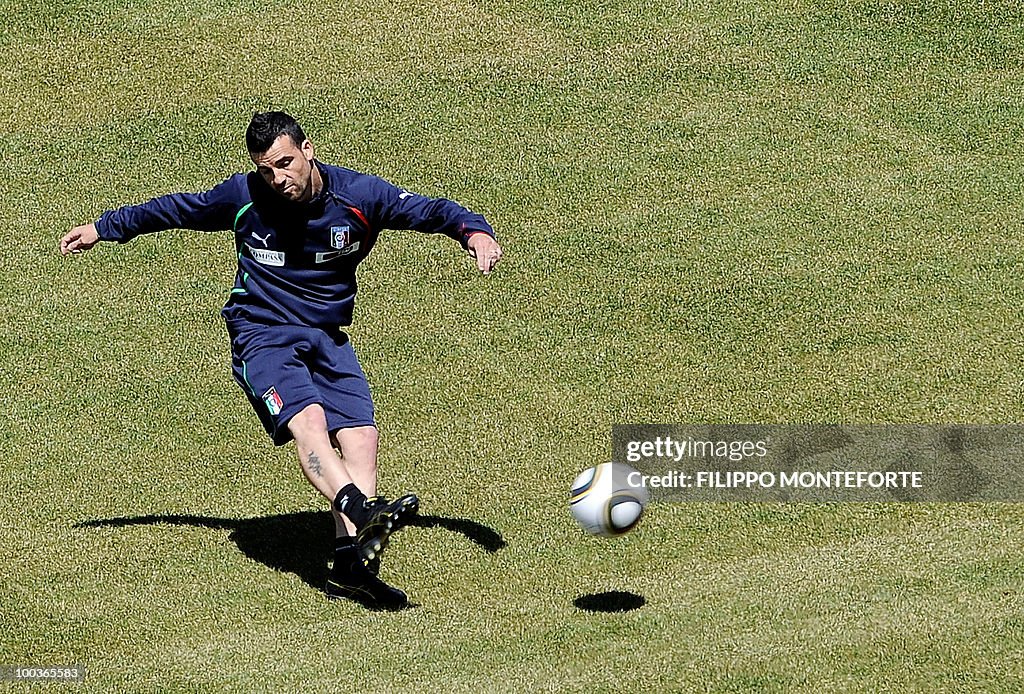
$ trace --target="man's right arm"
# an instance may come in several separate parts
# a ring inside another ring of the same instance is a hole
[[[139,205],[127,206],[106,212],[94,223],[75,227],[62,238],[60,247],[63,254],[76,253],[88,250],[101,240],[124,243],[140,235],[169,229],[184,228],[202,231],[228,230],[232,228],[235,214],[244,203],[243,196],[246,189],[243,176],[234,176],[208,191],[201,193],[176,193],[155,198]]]
[[[77,226],[62,238],[60,245],[60,251],[64,255],[81,253],[90,249],[99,241],[99,236],[94,223],[85,225]]]

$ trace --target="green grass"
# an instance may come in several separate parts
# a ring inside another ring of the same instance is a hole
[[[578,470],[608,457],[612,424],[628,422],[1017,422],[1024,416],[1023,280],[1024,14],[1011,2],[491,2],[178,2],[3,0],[0,24],[0,150],[3,156],[0,382],[4,385],[0,597],[0,664],[83,663],[88,691],[1019,691],[1024,688],[1023,511],[1017,505],[653,505],[637,531],[615,542],[584,538],[566,511],[566,489]],[[493,277],[481,278],[450,241],[401,232],[387,235],[363,266],[353,339],[374,389],[382,432],[382,489],[419,491],[427,514],[468,519],[500,533],[507,546],[492,552],[443,527],[409,529],[396,537],[384,570],[420,607],[384,616],[325,601],[313,585],[330,523],[288,450],[272,449],[230,375],[226,335],[217,313],[233,277],[230,236],[169,232],[68,260],[56,253],[59,236],[107,208],[175,190],[199,190],[249,165],[240,136],[253,109],[284,107],[300,117],[323,159],[380,174],[424,193],[450,196],[486,214],[498,229],[507,257]],[[620,615],[584,612],[573,601],[606,590],[640,594],[645,605]]]

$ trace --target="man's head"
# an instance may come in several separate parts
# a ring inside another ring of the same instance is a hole
[[[275,192],[292,201],[309,201],[318,191],[321,183],[318,169],[313,165],[314,148],[295,119],[286,113],[278,111],[255,113],[245,133],[246,144],[249,154],[259,173]]]

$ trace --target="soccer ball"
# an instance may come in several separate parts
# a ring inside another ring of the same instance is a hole
[[[632,529],[639,521],[649,497],[647,489],[641,486],[633,487],[626,480],[636,470],[622,463],[602,463],[582,472],[573,482],[570,495],[570,509],[577,522],[588,532],[594,535],[609,537],[623,534]]]

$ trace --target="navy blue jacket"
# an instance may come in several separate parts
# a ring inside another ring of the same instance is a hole
[[[356,292],[356,266],[370,251],[382,229],[407,229],[448,235],[465,246],[470,235],[479,231],[495,236],[486,219],[451,201],[408,193],[378,177],[316,162],[324,183],[320,193],[310,202],[294,203],[278,195],[257,173],[237,174],[204,193],[176,193],[104,213],[95,224],[101,239],[124,243],[141,234],[177,228],[205,231],[234,230],[238,261],[236,283],[221,314],[230,322],[245,321],[267,324],[290,324],[329,328],[350,325]]]

